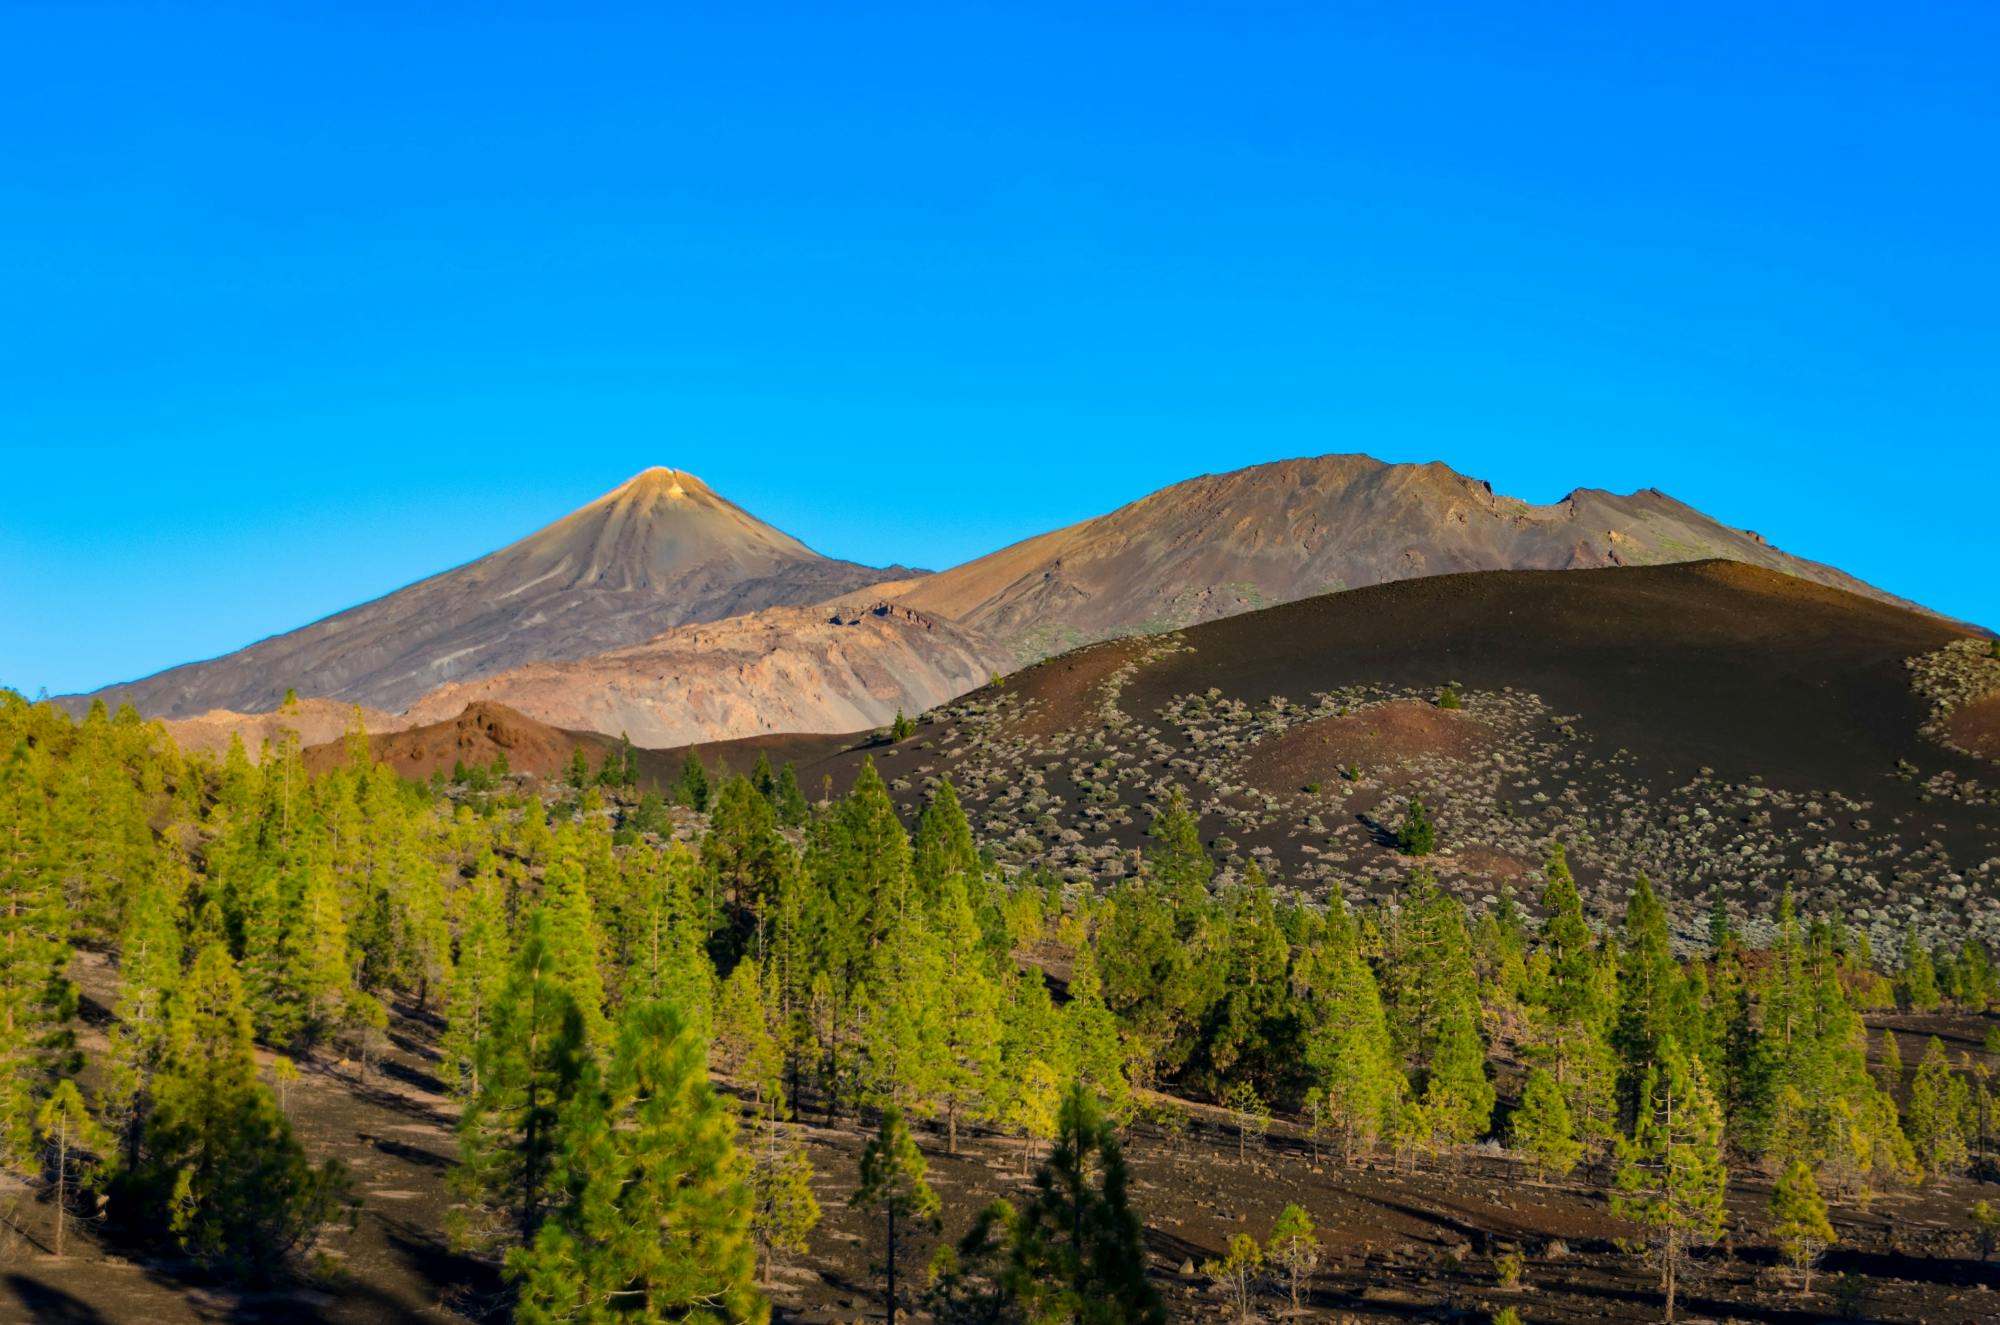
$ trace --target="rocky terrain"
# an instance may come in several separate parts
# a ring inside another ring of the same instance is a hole
[[[776,605],[814,602],[909,571],[873,568],[823,557],[729,502],[686,472],[655,467],[555,523],[493,554],[239,652],[95,692],[113,705],[130,700],[148,717],[182,718],[216,708],[258,713],[276,708],[285,691],[399,711],[441,684],[486,676],[526,662],[584,657],[641,641],[679,624],[716,620]],[[93,696],[78,696],[68,702],[80,714]]]
[[[863,757],[873,757],[906,809],[914,813],[938,778],[953,780],[981,837],[1008,863],[1104,885],[1132,871],[1154,810],[1176,786],[1191,795],[1213,848],[1239,872],[1255,860],[1282,885],[1318,895],[1332,884],[1374,893],[1398,888],[1416,862],[1396,849],[1394,831],[1418,796],[1437,814],[1442,849],[1422,862],[1474,902],[1530,892],[1548,841],[1560,837],[1594,901],[1608,915],[1641,871],[1665,889],[1690,936],[1718,890],[1752,936],[1762,932],[1785,884],[1839,908],[1892,945],[1906,924],[1946,916],[2000,940],[2000,768],[1925,734],[1932,704],[1911,682],[1941,650],[1954,667],[1985,667],[1989,642],[1935,617],[1740,563],[1708,563],[1573,573],[1517,572],[1438,576],[1316,598],[1165,634],[1104,643],[1049,660],[925,715],[907,741],[851,745],[800,766],[803,785],[846,785]]]
[[[1269,464],[1181,482],[1097,518],[1039,536],[899,589],[900,600],[987,632],[1025,663],[1100,638],[1172,629],[1333,591],[1416,577],[1474,570],[1596,568],[1728,558],[1890,601],[1898,601],[1834,569],[1782,553],[1754,533],[1732,529],[1654,489],[1623,496],[1581,488],[1548,507],[1531,505],[1438,463],[1393,466],[1362,455],[1331,455]]]
[[[627,736],[641,746],[678,746],[775,733],[856,731],[888,723],[898,711],[915,714],[984,684],[1005,665],[1005,656],[978,632],[891,601],[860,598],[802,607],[776,608],[708,624],[673,629],[640,644],[577,660],[533,663],[479,680],[447,686],[424,697],[405,716],[418,724],[444,721],[475,702],[498,702],[554,726]]]

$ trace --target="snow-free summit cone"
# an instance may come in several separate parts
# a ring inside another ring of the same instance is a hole
[[[287,690],[396,712],[443,683],[473,679],[532,662],[584,657],[641,641],[678,625],[711,621],[771,607],[815,602],[910,573],[827,558],[733,504],[686,470],[649,468],[563,518],[492,554],[241,651],[96,692],[113,706],[129,700],[147,717],[176,718],[222,709],[253,713],[274,710]],[[73,700],[80,713],[90,695]]]

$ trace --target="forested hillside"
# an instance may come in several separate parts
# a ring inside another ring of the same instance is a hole
[[[1198,1188],[1135,1199],[1127,1149],[1176,1154],[1193,1131],[1222,1126],[1240,1162],[1284,1132],[1291,1171],[1452,1176],[1493,1155],[1610,1213],[1668,1313],[1687,1276],[1758,1248],[1783,1259],[1786,1291],[1827,1287],[1811,1270],[1875,1200],[1919,1198],[1951,1228],[2000,1230],[1962,1180],[1991,1173],[1996,1035],[1970,1053],[1930,1039],[1907,1072],[1893,1035],[1870,1047],[1863,1014],[1952,1012],[1981,1026],[2000,981],[1977,941],[1872,952],[1865,933],[1786,894],[1768,947],[1747,951],[1722,907],[1701,945],[1674,944],[1661,880],[1629,879],[1620,915],[1589,913],[1555,841],[1537,883],[1475,910],[1434,882],[1422,803],[1399,826],[1407,879],[1385,897],[1275,891],[1256,865],[1220,873],[1182,796],[1156,802],[1140,870],[1108,890],[996,866],[942,780],[909,833],[871,765],[841,799],[812,801],[789,767],[718,779],[691,758],[670,798],[638,791],[630,751],[614,747],[548,781],[482,765],[405,783],[354,733],[347,762],[314,777],[287,736],[262,757],[189,755],[129,710],[72,718],[9,693],[0,702],[0,1147],[36,1214],[13,1217],[51,1257],[115,1254],[153,1266],[166,1283],[340,1285],[324,1259],[358,1200],[351,1174],[304,1143],[287,1100],[304,1065],[351,1064],[360,1083],[408,1048],[402,1027],[437,1027],[432,1071],[454,1106],[456,1141],[438,1244],[491,1277],[437,1298],[439,1313],[538,1320],[765,1319],[787,1262],[841,1253],[816,1235],[835,1190],[866,1241],[846,1270],[876,1312],[893,1303],[946,1320],[1158,1320],[1227,1303],[1236,1314],[1358,1290],[1323,1267],[1313,1211],[1278,1207],[1177,1273],[1151,1213],[1202,1199]],[[999,1168],[1038,1176],[989,1203],[931,1185],[928,1167],[997,1143]],[[821,1133],[835,1123],[867,1135],[859,1159],[832,1172]],[[109,1002],[81,1004],[77,973],[109,961]],[[1494,1293],[1522,1274],[1495,1254]]]

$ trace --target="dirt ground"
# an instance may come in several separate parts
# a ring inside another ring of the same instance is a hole
[[[1616,1242],[1628,1234],[1588,1175],[1560,1185],[1538,1186],[1496,1149],[1465,1154],[1445,1172],[1398,1173],[1386,1159],[1346,1169],[1282,1120],[1243,1148],[1226,1118],[1196,1105],[1189,1131],[1177,1140],[1140,1125],[1128,1141],[1136,1202],[1147,1227],[1153,1272],[1175,1320],[1224,1319],[1223,1297],[1194,1269],[1240,1230],[1264,1239],[1281,1206],[1295,1200],[1312,1214],[1328,1250],[1308,1300],[1312,1318],[1340,1320],[1479,1319],[1505,1305],[1549,1325],[1660,1319],[1655,1275]],[[400,1008],[386,1059],[364,1079],[355,1063],[310,1062],[285,1104],[315,1158],[338,1155],[352,1167],[361,1204],[355,1228],[330,1231],[315,1266],[295,1283],[252,1295],[224,1292],[177,1278],[172,1267],[131,1260],[100,1243],[86,1221],[73,1227],[67,1257],[51,1256],[51,1209],[24,1185],[0,1192],[0,1322],[286,1322],[290,1325],[502,1318],[502,1297],[492,1268],[448,1250],[441,1236],[454,1111],[434,1078],[436,1026]],[[1684,1291],[1685,1317],[1787,1323],[1839,1318],[1843,1272],[1862,1277],[1851,1318],[1918,1325],[2000,1320],[2000,1263],[1978,1260],[1968,1212],[1975,1199],[2000,1200],[2000,1184],[1963,1180],[1882,1194],[1867,1209],[1835,1208],[1840,1241],[1804,1298],[1766,1240],[1768,1179],[1740,1168],[1731,1175],[1732,1239],[1708,1255]],[[801,1121],[825,1214],[808,1256],[777,1267],[769,1290],[779,1320],[825,1325],[880,1317],[877,1229],[847,1206],[863,1136],[852,1117],[827,1124],[810,1114]],[[992,1195],[1024,1196],[1023,1147],[1019,1139],[971,1134],[948,1156],[941,1134],[919,1134],[945,1210],[943,1236],[955,1239]],[[1976,1053],[1990,1019],[1890,1016],[1910,1063],[1931,1033]],[[100,959],[86,954],[79,976],[93,1005],[101,1007],[110,974]],[[1494,1258],[1515,1252],[1524,1259],[1520,1286],[1501,1287]],[[1290,1309],[1271,1285],[1259,1305],[1270,1320]],[[914,1280],[932,1244],[921,1242],[905,1265]]]

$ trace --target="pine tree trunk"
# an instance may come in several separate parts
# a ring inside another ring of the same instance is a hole
[[[895,1325],[897,1313],[896,1282],[896,1240],[895,1236],[896,1216],[893,1201],[889,1204],[887,1220],[887,1319],[890,1325]]]
[[[54,1256],[59,1260],[63,1257],[66,1215],[67,1179],[67,1124],[59,1134],[55,1200],[56,1222],[54,1244]]]

